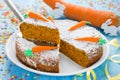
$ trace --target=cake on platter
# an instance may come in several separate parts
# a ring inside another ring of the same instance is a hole
[[[53,72],[57,73],[60,71],[59,68],[60,59],[59,52],[63,53],[65,55],[78,64],[83,67],[89,67],[100,59],[103,53],[103,46],[102,48],[103,43],[102,42],[106,43],[106,41],[102,38],[101,33],[94,28],[86,25],[87,23],[87,21],[83,21],[79,22],[71,20],[54,20],[54,22],[51,21],[43,17],[41,19],[41,15],[40,15],[33,13],[31,13],[35,15],[34,17],[30,14],[28,19],[27,19],[23,22],[20,25],[20,31],[22,35],[23,36],[18,36],[16,40],[16,51],[18,59],[25,65],[35,69],[38,70],[46,72]]]

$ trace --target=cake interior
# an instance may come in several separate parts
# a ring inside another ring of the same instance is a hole
[[[41,25],[29,23],[24,22],[20,24],[20,30],[22,34],[23,38],[24,38],[28,40],[32,41],[39,45],[39,43],[44,43],[44,46],[46,42],[47,44],[45,45],[49,44],[55,46],[60,43],[60,40],[59,33],[58,29],[54,28],[51,28],[45,25]]]

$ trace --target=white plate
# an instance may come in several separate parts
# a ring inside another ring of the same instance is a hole
[[[82,73],[95,68],[102,64],[107,58],[109,54],[109,44],[104,45],[103,47],[104,51],[103,49],[103,54],[101,58],[94,64],[91,66],[87,68],[84,68],[80,66],[71,60],[67,57],[62,54],[60,54],[60,73],[55,73],[43,72],[32,69],[26,66],[19,61],[16,56],[15,44],[17,33],[17,32],[13,34],[8,40],[6,44],[6,50],[8,58],[15,64],[20,67],[24,69],[38,74],[42,74],[52,76],[65,76],[77,74]]]

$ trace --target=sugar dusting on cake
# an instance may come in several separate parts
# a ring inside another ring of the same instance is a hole
[[[21,50],[25,51],[23,50],[33,49],[31,48],[37,46],[32,42],[20,37],[21,38],[17,38],[17,42],[18,42],[21,49]]]
[[[36,56],[40,56],[39,60],[38,58],[38,63],[40,63],[47,66],[56,66],[56,64],[59,60],[59,49],[55,49],[57,50],[45,51],[41,52],[40,54],[36,54]]]
[[[97,51],[96,49],[100,48],[100,45],[99,47],[98,43],[83,41],[79,41],[74,39],[76,38],[89,37],[101,37],[101,36],[100,32],[95,29],[95,28],[87,26],[84,26],[80,28],[73,31],[68,31],[69,28],[77,23],[77,21],[69,20],[57,20],[55,21],[57,25],[57,26],[60,31],[61,35],[60,33],[61,40],[62,39],[67,42],[71,44],[77,48],[80,49],[84,50],[87,54],[88,53],[90,59],[91,57],[96,55]]]
[[[37,64],[35,63],[39,63],[43,65],[50,66],[55,66],[58,61],[59,57],[59,49],[54,49],[56,50],[49,50],[37,53],[34,53],[34,57],[32,58],[30,58],[26,57],[28,63],[29,63],[35,67],[36,67]],[[31,48],[36,46],[37,45],[32,42],[20,37],[18,37],[16,41],[17,42],[17,46],[23,51],[30,49],[33,49]],[[37,59],[34,59],[35,58]]]
[[[52,22],[50,21],[46,22],[41,20],[29,18],[27,18],[27,20],[26,18],[24,22],[36,25],[44,26],[50,28],[57,29],[56,25]]]

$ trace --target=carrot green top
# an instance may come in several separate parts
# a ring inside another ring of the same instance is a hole
[[[31,49],[26,50],[24,52],[25,56],[30,57],[34,57],[34,55]]]

